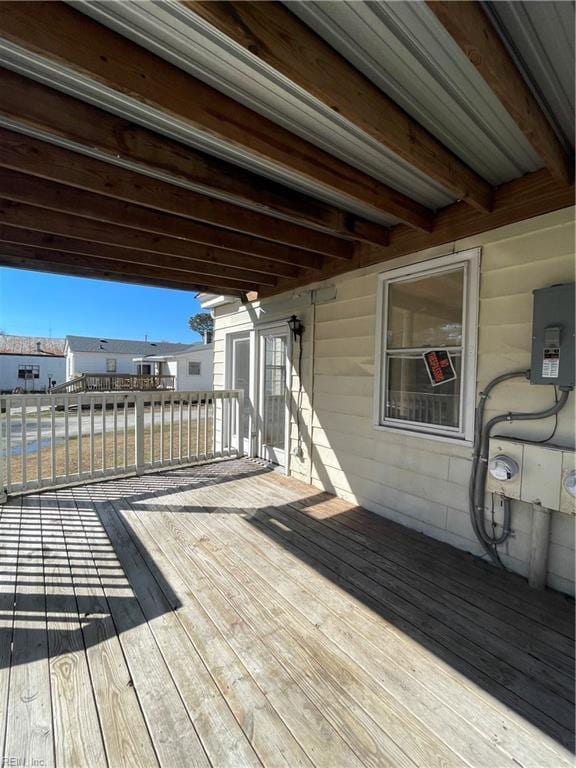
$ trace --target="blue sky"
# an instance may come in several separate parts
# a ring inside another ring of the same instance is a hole
[[[42,273],[0,267],[0,330],[8,334],[38,336],[63,337],[67,334],[130,339],[143,339],[147,333],[149,340],[183,342],[193,342],[200,337],[188,329],[188,317],[202,310],[191,292],[187,292]]]

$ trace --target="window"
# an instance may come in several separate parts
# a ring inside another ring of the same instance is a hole
[[[115,373],[117,369],[117,363],[116,359],[112,358],[106,360],[106,371],[109,373]]]
[[[137,364],[136,368],[137,370],[137,374],[144,375],[151,375],[151,364]]]
[[[286,385],[286,339],[282,336],[278,336],[270,335],[265,338],[264,373],[264,395],[271,397],[284,397]]]
[[[18,368],[18,378],[27,380],[39,378],[40,366],[38,365],[20,365]]]
[[[384,273],[380,277],[380,327],[376,424],[387,428],[461,439],[471,439],[473,426],[478,289],[479,249]]]
[[[197,361],[188,361],[188,375],[193,376],[199,376],[201,373],[201,362]]]

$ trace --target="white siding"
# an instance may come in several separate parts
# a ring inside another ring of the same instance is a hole
[[[212,345],[206,347],[177,358],[177,362],[169,363],[170,373],[176,374],[176,389],[183,391],[199,391],[212,390],[213,386],[213,358],[214,354]],[[189,375],[188,370],[188,362],[195,361],[200,363],[201,367],[201,371],[200,375]]]
[[[478,392],[494,375],[530,364],[532,290],[555,283],[574,281],[574,211],[570,208],[455,243],[345,275],[331,281],[336,287],[336,300],[297,311],[306,326],[304,345],[302,429],[304,458],[290,457],[290,471],[294,476],[443,541],[472,552],[480,553],[469,522],[466,494],[471,454],[470,447],[437,441],[425,437],[390,433],[373,428],[374,369],[377,273],[405,264],[475,247],[482,246],[477,386]],[[574,593],[574,520],[555,512],[553,516],[548,584],[563,591]],[[487,416],[512,409],[538,410],[553,402],[553,389],[517,381],[500,386],[488,404]],[[521,574],[527,573],[532,512],[528,504],[513,504],[513,535],[501,549],[504,564]],[[252,326],[246,309],[231,305],[216,309],[215,360],[215,386],[223,386],[225,334],[232,329]],[[532,439],[543,439],[552,431],[553,419],[543,422],[521,423],[500,427],[499,432]],[[561,414],[555,442],[574,446],[574,394]],[[285,295],[264,304],[269,314],[274,314],[274,303],[288,302]],[[296,398],[297,376],[292,375],[292,393]],[[310,358],[312,345],[314,349],[313,378]],[[297,430],[292,422],[291,435],[294,442]]]
[[[66,369],[66,361],[64,357],[56,357],[36,355],[0,355],[0,392],[11,392],[17,387],[23,388],[27,391],[45,391],[49,386],[49,379],[54,380],[58,383],[62,383],[65,379]],[[18,370],[21,365],[30,365],[39,366],[39,378],[26,381],[18,378]]]
[[[116,354],[108,352],[75,352],[68,355],[72,358],[68,373],[70,378],[87,373],[107,373],[107,359],[116,359],[116,373],[136,373],[136,364],[133,359],[137,356],[132,353],[128,354]]]
[[[189,390],[212,390],[213,378],[213,347],[210,345],[204,348],[200,348],[167,363],[169,374],[176,376],[176,388],[182,391]],[[137,364],[133,359],[138,356],[134,354],[117,354],[106,352],[68,352],[67,359],[67,379],[86,373],[107,373],[106,364],[107,359],[116,359],[116,373],[137,373]],[[201,361],[201,376],[192,376],[188,375],[188,360]]]

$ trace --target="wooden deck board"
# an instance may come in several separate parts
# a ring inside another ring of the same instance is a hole
[[[100,557],[95,557],[95,569],[99,577],[130,673],[129,685],[135,688],[159,762],[167,768],[184,764],[206,768],[209,764],[194,725],[188,715],[180,693],[165,661],[150,625],[146,620],[142,605],[144,594],[138,599],[135,593],[140,585],[129,581],[127,575],[115,582],[111,582],[108,571],[104,570],[104,562],[118,572],[127,572],[129,553],[118,543],[115,550],[111,541],[107,546],[110,554],[103,563]],[[74,495],[82,497],[81,491],[76,491]],[[104,532],[106,527],[102,524],[100,529]]]
[[[299,618],[298,602],[288,605],[273,586],[287,584],[288,580],[282,571],[276,571],[269,580],[265,565],[266,555],[260,551],[256,552],[246,539],[238,549],[237,544],[243,532],[223,518],[205,521],[201,515],[180,516],[190,528],[197,527],[198,548],[210,552],[217,551],[220,570],[227,572],[227,580],[234,585],[241,583],[244,592],[251,597],[246,619],[265,629],[265,640],[275,654],[286,663],[312,697],[319,697],[322,707],[336,719],[341,717],[342,704],[373,738],[369,741],[365,738],[362,754],[365,764],[381,765],[387,750],[393,765],[413,764],[448,765],[460,764],[460,759],[429,732],[430,719],[434,720],[434,708],[420,707],[420,713],[425,715],[420,721],[402,704],[403,690],[400,698],[390,692],[390,685],[382,685],[373,678],[373,669],[356,667],[350,675],[350,661],[345,650],[354,644],[341,637],[337,643],[318,632],[319,626],[317,619],[306,622]],[[307,608],[314,605],[315,597],[309,593],[305,597]],[[442,728],[448,727],[447,719],[442,719]],[[347,727],[339,725],[341,732],[346,733]],[[367,721],[367,714],[373,718],[372,722]],[[398,745],[405,751],[398,754]],[[251,567],[257,560],[258,569]],[[326,680],[331,688],[326,691]],[[312,678],[312,683],[307,683],[307,678]],[[502,755],[498,756],[503,766]],[[397,690],[404,687],[404,681]]]
[[[55,493],[60,513],[66,520],[66,537],[70,547],[69,556],[73,586],[77,601],[86,653],[107,759],[110,766],[157,766],[158,762],[131,678],[95,561],[100,558],[100,572],[105,571],[104,579],[111,583],[124,578],[123,570],[119,573],[102,547],[108,543],[107,537],[102,537],[100,521],[92,506],[75,497],[74,491]]]
[[[369,722],[354,700],[327,675],[320,676],[313,665],[313,655],[303,654],[298,639],[286,633],[285,624],[269,618],[261,609],[258,601],[254,601],[249,590],[241,587],[224,561],[223,552],[219,548],[218,567],[214,569],[210,555],[215,542],[207,554],[203,551],[210,535],[201,527],[193,541],[187,536],[186,554],[193,565],[193,571],[199,570],[208,576],[236,615],[235,634],[238,639],[238,622],[242,622],[243,632],[241,652],[253,655],[257,648],[268,663],[283,669],[278,684],[286,686],[279,691],[281,698],[286,689],[291,690],[295,705],[300,704],[296,712],[305,714],[309,722],[315,713],[315,731],[322,735],[322,744],[311,742],[310,735],[304,738],[302,723],[289,716],[276,690],[267,685],[268,694],[272,691],[278,710],[286,720],[291,719],[293,731],[298,734],[311,760],[318,765],[334,765],[334,761],[341,760],[347,765],[385,765],[414,766],[413,762],[392,741],[388,748],[390,755],[386,760],[385,734],[380,733],[374,722]],[[329,726],[330,722],[357,757],[351,756],[338,740],[334,746],[327,739],[334,740]],[[165,532],[166,526],[165,513],[160,513],[159,530]],[[260,672],[252,660],[247,660],[257,678]],[[188,534],[188,529],[185,525],[179,535]],[[321,722],[322,714],[327,718],[327,724]],[[272,595],[265,595],[274,606]],[[138,516],[146,519],[145,511]],[[178,536],[178,530],[172,534]]]
[[[40,765],[49,767],[55,765],[53,726],[49,667],[43,546],[37,501],[31,497],[23,497],[20,512],[20,529],[17,546],[17,564],[10,678],[6,723],[5,756],[9,758],[21,758],[24,765]]]
[[[73,766],[78,765],[106,766],[106,759],[81,628],[81,624],[68,556],[70,551],[76,551],[66,520],[59,509],[52,494],[44,494],[37,497],[42,536],[43,551],[45,555],[44,569],[51,695],[53,717],[55,760],[57,765]]]
[[[468,556],[247,460],[236,460],[27,496],[0,507],[0,742],[4,763],[68,766],[200,766],[204,768],[334,768],[495,767],[553,768],[571,765],[574,686],[572,640],[573,602],[555,593],[534,593],[520,578],[498,572]]]
[[[279,533],[279,539],[285,547],[287,542],[289,542],[288,546],[302,558],[311,560],[316,570],[321,569],[320,560],[313,557],[310,559],[306,551],[306,543],[304,540],[304,549],[298,549],[297,545],[294,548],[294,539],[290,527],[290,523],[288,520],[288,525],[283,525],[279,528],[274,525],[263,526],[267,536],[275,537]],[[269,507],[270,495],[268,488],[260,500],[259,510],[264,511],[269,510],[275,517],[281,509],[287,509],[283,506]],[[518,702],[514,698],[510,699],[510,692],[506,689],[503,691],[498,691],[499,684],[492,680],[487,680],[484,676],[484,681],[489,684],[489,690],[496,686],[496,691],[504,694],[503,700],[518,704],[523,710],[527,704],[523,701]],[[326,572],[330,576],[335,574],[339,583],[343,583],[349,591],[351,587],[349,581],[332,571],[328,568]],[[405,626],[414,633],[416,625],[412,625],[404,623],[397,613],[395,621],[401,626]],[[258,501],[258,489],[251,489],[251,502]],[[211,490],[209,498],[213,501],[218,499],[218,491]],[[261,524],[262,520],[254,516],[251,521],[257,525]],[[215,513],[227,511],[223,508],[213,507]],[[541,713],[536,710],[535,715],[537,719],[541,719]],[[426,638],[427,642],[422,645],[426,647],[430,645],[430,639]],[[341,562],[337,560],[335,566],[332,562],[332,566],[338,568]],[[415,634],[421,637],[423,634],[416,630]],[[237,498],[238,492],[234,490],[234,498]],[[438,646],[432,644],[432,647],[435,651]],[[439,650],[442,652],[446,649],[440,646]],[[380,607],[376,601],[375,603],[376,609]],[[460,658],[456,657],[456,661],[461,662]],[[469,671],[476,673],[475,669]],[[571,675],[566,679],[571,680]],[[362,598],[366,603],[366,597]],[[381,623],[378,629],[382,629]],[[324,590],[323,596],[327,593]],[[272,519],[277,520],[277,516]],[[320,558],[322,558],[322,554],[320,553]],[[231,516],[226,515],[227,518]]]

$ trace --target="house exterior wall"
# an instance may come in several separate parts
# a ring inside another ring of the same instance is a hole
[[[398,434],[374,428],[375,340],[378,274],[388,269],[478,247],[482,248],[476,392],[497,374],[530,365],[532,305],[532,290],[559,282],[574,282],[574,209],[567,209],[344,275],[328,281],[336,297],[330,301],[311,303],[301,296],[282,295],[261,303],[260,311],[267,319],[284,318],[296,311],[304,323],[301,409],[300,410],[302,456],[289,455],[289,474],[458,548],[478,554],[482,551],[473,534],[467,510],[467,486],[471,464],[471,447],[409,434]],[[549,558],[548,585],[563,591],[574,594],[574,518],[553,512]],[[500,386],[488,402],[486,417],[511,410],[537,411],[553,403],[553,389],[517,380]],[[251,330],[256,309],[236,304],[215,308],[214,386],[225,387],[227,333]],[[515,501],[512,506],[513,536],[499,549],[505,566],[526,576],[528,570],[532,516],[531,506]],[[553,419],[500,426],[497,433],[544,440],[552,431]],[[554,443],[574,447],[574,393],[560,415]],[[292,409],[290,455],[296,447],[298,438],[294,416],[299,382],[293,366],[291,379]]]
[[[204,348],[196,350],[184,356],[179,356],[175,362],[171,364],[170,372],[174,371],[177,378],[177,389],[183,391],[201,391],[212,390],[213,386],[213,356],[214,354],[213,345],[209,345]],[[188,370],[188,363],[191,361],[199,362],[201,366],[201,371],[200,375],[189,375]]]
[[[199,349],[167,362],[167,374],[176,376],[175,386],[179,391],[193,390],[211,390],[213,383],[213,346],[209,345],[205,348]],[[66,378],[69,379],[84,373],[106,373],[106,359],[115,358],[117,362],[117,373],[124,373],[133,374],[137,372],[137,364],[134,360],[135,354],[92,353],[68,351],[66,361]],[[188,361],[199,361],[201,365],[201,376],[188,376]]]
[[[136,364],[133,359],[136,355],[132,354],[123,354],[103,352],[68,352],[67,355],[69,360],[68,373],[68,379],[86,373],[107,373],[106,364],[107,359],[116,359],[116,373],[124,373],[131,374],[136,373]]]
[[[0,391],[8,393],[13,391],[17,387],[32,391],[44,392],[49,386],[49,379],[54,380],[59,384],[65,380],[66,368],[66,359],[62,357],[35,355],[15,355],[5,354],[0,356]],[[24,380],[18,378],[18,370],[21,365],[30,365],[39,366],[39,379]]]

